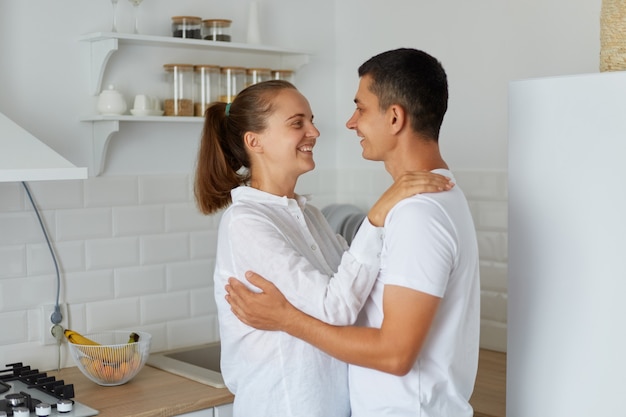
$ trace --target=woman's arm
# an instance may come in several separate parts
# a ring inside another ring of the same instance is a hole
[[[375,226],[382,227],[389,211],[401,200],[416,194],[446,191],[451,189],[454,185],[449,177],[427,171],[415,171],[411,172],[407,172],[399,176],[389,188],[385,191],[368,212],[368,218],[371,224]]]

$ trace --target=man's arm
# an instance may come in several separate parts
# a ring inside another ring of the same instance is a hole
[[[398,286],[390,285],[385,286],[383,298],[384,318],[381,329],[351,326],[333,326],[318,320],[298,310],[290,304],[274,285],[257,274],[247,273],[246,278],[255,286],[261,289],[263,293],[252,293],[238,280],[231,278],[227,287],[227,299],[235,315],[243,322],[255,328],[266,330],[282,330],[315,346],[338,359],[356,365],[375,369],[396,375],[405,375],[412,367],[426,338],[439,304],[440,298],[421,292]]]

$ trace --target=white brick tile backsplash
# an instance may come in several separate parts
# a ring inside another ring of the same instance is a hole
[[[19,311],[15,311],[4,313],[0,313],[0,329],[3,329],[0,333],[0,345],[4,345],[17,344],[25,342],[28,340],[28,317],[27,310],[23,310]],[[2,369],[6,363],[12,363],[10,362],[6,362],[7,358],[3,355]]]
[[[45,238],[35,212],[30,209],[23,212],[17,212],[7,213],[0,215],[0,246],[28,243],[34,243],[45,242]],[[54,240],[55,236],[54,229],[55,229],[54,212],[41,211],[40,214],[48,232],[50,239]]]
[[[43,275],[34,277],[20,277],[0,280],[0,311],[14,311],[26,308],[34,308],[44,304],[48,304],[54,300],[56,293],[56,277],[52,275]]]
[[[81,332],[87,332],[86,313],[86,304],[82,303],[67,303],[68,323],[68,328]]]
[[[189,179],[188,175],[170,175],[166,176],[158,175],[140,177],[139,182],[139,200],[141,204],[167,203],[180,202],[185,202],[190,199],[189,190],[190,192]]]
[[[217,232],[215,229],[210,231],[205,231],[190,234],[190,255],[191,259],[206,259],[212,257],[214,257],[217,249]]]
[[[458,183],[462,188],[468,199],[473,200],[479,200],[496,201],[506,199],[506,186],[507,178],[506,174],[498,172],[482,172],[462,171],[460,172],[455,172],[455,177]]]
[[[25,205],[23,194],[24,193],[22,184],[17,182],[0,182],[0,215],[7,212],[16,211],[20,211],[24,209]],[[28,205],[30,208],[30,201]]]
[[[214,295],[214,287],[212,286],[191,290],[191,316],[194,317],[206,315],[217,315],[217,306]]]
[[[61,270],[61,302],[67,303],[69,327],[82,332],[130,327],[152,333],[152,352],[219,340],[217,311],[213,294],[213,272],[219,222],[222,212],[209,216],[200,215],[195,205],[192,189],[192,176],[185,174],[135,176],[101,176],[84,180],[32,183],[31,189],[42,212]],[[40,345],[41,305],[54,303],[56,293],[56,278],[51,258],[37,219],[20,183],[0,183],[0,328],[11,330],[0,335],[0,358],[26,360],[52,368],[56,366],[56,347]],[[506,351],[507,253],[507,205],[506,172],[460,171],[455,174],[469,201],[479,237],[482,300],[481,347]],[[312,204],[320,208],[335,203],[351,203],[367,210],[391,183],[391,179],[381,164],[350,170],[325,168],[303,176],[297,188],[299,193],[313,193]],[[73,365],[65,347],[64,361],[69,367]]]
[[[217,325],[217,320],[215,316],[201,316],[188,320],[168,323],[168,333],[167,337],[170,344],[170,348],[177,348],[212,342],[219,340],[219,331]]]
[[[507,202],[502,202],[494,201],[484,202],[473,202],[472,205],[477,214],[474,218],[477,229],[491,229],[506,230],[508,226],[508,206]]]
[[[507,275],[508,271],[507,264],[503,263],[485,261],[481,261],[480,268],[481,289],[489,291],[493,291],[503,293],[507,293],[508,287],[508,279]]]
[[[320,176],[321,170],[315,170],[307,173],[299,177],[296,188],[296,192],[300,194],[315,194],[321,191],[320,182]]]
[[[507,318],[507,299],[506,295],[498,292],[488,291],[481,291],[481,317],[490,320],[502,323],[505,323]]]
[[[28,326],[28,341],[39,341],[41,337],[41,325],[44,323],[44,319],[43,314],[39,309],[34,309],[30,310],[27,310],[27,319],[29,323],[39,323],[40,326]],[[51,322],[46,321],[46,326]],[[52,304],[55,302],[50,302],[48,304]]]
[[[186,204],[171,205],[166,208],[165,213],[165,217],[166,231],[172,233],[186,231],[197,231],[210,230],[215,228],[213,216],[201,214],[193,203],[184,203]]]
[[[507,324],[505,323],[486,320],[481,321],[480,347],[485,349],[503,352],[507,352]]]
[[[112,236],[112,229],[111,208],[90,208],[92,209],[70,210],[60,210],[56,212],[57,239],[61,240],[80,240],[103,238]]]
[[[164,220],[165,216],[163,206],[159,205],[153,205],[149,206],[125,207],[114,208],[112,213],[113,219],[113,236],[132,236],[161,233],[164,231]]]
[[[143,324],[136,327],[141,331],[148,332],[151,336],[151,347],[150,352],[153,353],[164,351],[168,349],[167,341],[166,337],[167,333],[167,323],[160,323],[156,324],[148,325]]]
[[[88,270],[125,266],[138,265],[139,257],[139,239],[136,237],[120,237],[122,238],[101,239],[86,241],[86,265]]]
[[[6,278],[17,277],[26,275],[26,247],[23,245],[12,245],[8,246],[0,246],[0,279]]]
[[[172,321],[190,317],[189,291],[180,291],[165,294],[151,295],[145,296],[141,298],[141,312],[144,324],[148,324]]]
[[[346,174],[346,178],[349,189],[352,193],[359,195],[371,195],[374,191],[372,188],[371,180],[374,175],[375,174],[370,170],[365,169],[359,170],[354,169],[356,170],[352,170]]]
[[[479,230],[477,232],[477,240],[481,259],[487,260],[505,262],[508,256],[507,248],[508,246],[507,236],[504,232],[486,231]]]
[[[84,205],[83,186],[84,180],[65,180],[63,181],[40,181],[28,183],[31,194],[39,210],[59,209],[70,208],[82,208]],[[27,202],[25,203],[28,208],[31,204],[25,192],[24,197]]]
[[[188,234],[169,234],[165,235],[146,236],[141,238],[140,259],[141,264],[144,265],[175,261],[180,261],[189,259],[189,238]]]
[[[112,177],[99,177],[91,178],[86,182],[85,189],[85,207],[109,207],[133,205],[137,205],[139,200],[138,185],[138,181],[137,177],[131,176],[116,176]]]
[[[141,320],[140,315],[140,302],[138,297],[124,298],[90,303],[86,305],[86,310],[87,330],[90,332],[106,330],[116,330],[129,329],[140,324]]]
[[[55,274],[55,268],[51,253],[47,244],[43,243],[44,244],[35,244],[27,245],[28,275],[32,276],[46,274]],[[57,253],[56,248],[58,244],[53,246],[53,250]]]
[[[63,273],[79,271],[84,271],[86,263],[85,258],[85,244],[82,240],[80,241],[57,242],[53,245],[59,266],[60,269]],[[45,257],[42,253],[40,256]],[[40,249],[40,251],[44,251],[44,249]]]
[[[167,266],[167,290],[170,291],[199,288],[213,284],[213,276],[214,264],[212,260],[204,261],[190,261],[186,262],[172,263]]]
[[[505,323],[498,322],[484,319],[481,320],[480,341],[480,346],[483,348],[492,350],[506,352],[507,332],[507,328]]]
[[[109,300],[114,298],[114,291],[113,270],[99,270],[97,271],[69,273],[65,277],[65,298],[68,303],[85,303],[93,301]]]
[[[122,268],[116,268],[114,272],[115,288],[115,296],[119,298],[134,296],[139,296],[149,294],[161,293],[166,291],[166,267],[162,265]]]

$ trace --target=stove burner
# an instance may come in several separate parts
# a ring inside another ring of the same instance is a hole
[[[20,393],[21,394],[9,394],[5,396],[6,401],[12,406],[17,406],[24,403],[25,399],[24,395]]]
[[[49,415],[50,417],[65,415],[76,417],[96,416],[99,412],[79,403],[74,403],[74,389],[73,384],[67,384],[62,380],[57,380],[53,377],[49,377],[45,374],[20,363],[7,364],[8,369],[0,369],[0,393],[7,393],[3,399],[0,395],[0,416],[24,417]]]
[[[0,411],[5,411],[8,416],[14,415],[18,415],[22,414],[26,409],[29,413],[35,411],[35,407],[41,403],[39,399],[32,398],[30,394],[23,392],[18,393],[7,394],[4,400],[0,400]]]

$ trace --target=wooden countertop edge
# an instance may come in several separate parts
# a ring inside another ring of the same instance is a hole
[[[145,365],[135,378],[123,385],[110,387],[99,386],[83,375],[77,367],[65,368],[58,371],[51,371],[49,374],[74,385],[75,391],[75,400],[99,411],[98,417],[168,417],[199,410],[206,409],[233,402],[234,395],[225,388],[216,388]]]

